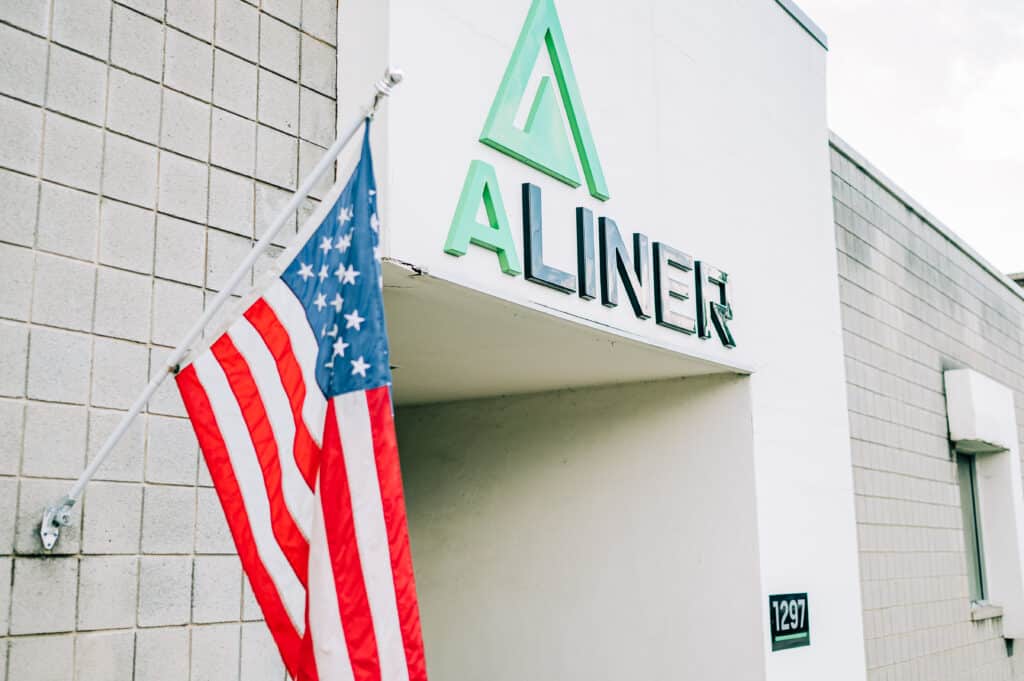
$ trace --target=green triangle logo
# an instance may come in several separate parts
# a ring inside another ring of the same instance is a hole
[[[534,0],[491,108],[480,138],[481,142],[574,187],[580,186],[581,182],[576,161],[578,157],[591,195],[603,201],[610,197],[587,119],[564,37],[553,0]],[[555,84],[549,76],[542,77],[523,128],[516,127],[514,120],[525,96],[531,74],[542,49],[546,47],[554,72]],[[560,98],[567,116],[572,139],[566,134],[556,96]]]

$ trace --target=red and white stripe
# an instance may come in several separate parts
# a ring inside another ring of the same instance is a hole
[[[298,299],[279,279],[218,339],[179,373],[176,379],[218,493],[241,560],[290,676],[297,681],[425,681],[426,673],[389,386],[349,393],[326,400],[315,381],[317,342]]]

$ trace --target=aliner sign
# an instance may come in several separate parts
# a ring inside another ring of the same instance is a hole
[[[593,211],[581,206],[575,209],[577,268],[575,275],[544,263],[541,188],[531,183],[522,183],[521,192],[525,266],[521,265],[494,167],[483,160],[472,160],[443,250],[454,256],[464,256],[471,244],[494,251],[503,272],[514,277],[525,273],[525,279],[589,301],[600,295],[603,306],[617,307],[620,283],[635,315],[644,320],[653,315],[658,325],[706,339],[715,335],[729,349],[736,344],[728,323],[734,316],[728,297],[728,274],[660,241],[652,244],[642,232],[633,233],[631,254],[614,219],[602,215],[595,221]],[[553,0],[534,0],[481,133],[481,142],[575,188],[581,186],[580,166],[590,194],[602,202],[610,198]],[[555,77],[542,76],[523,127],[514,124],[538,59],[545,47]],[[482,205],[487,224],[477,220]]]

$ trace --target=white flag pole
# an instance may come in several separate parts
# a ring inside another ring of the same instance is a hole
[[[372,118],[381,102],[403,78],[402,70],[388,68],[383,79],[375,83],[376,93],[364,115],[350,125],[333,143],[310,173],[305,177],[289,201],[193,326],[167,359],[163,368],[153,377],[66,495],[54,505],[45,509],[40,526],[40,536],[45,550],[52,550],[59,537],[60,528],[70,523],[72,509],[85,487],[152,396],[168,376],[177,373],[179,364],[211,320],[229,299],[246,274],[268,247],[312,189],[363,124],[367,117]]]

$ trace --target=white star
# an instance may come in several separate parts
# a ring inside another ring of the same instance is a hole
[[[332,239],[328,236],[324,236],[322,239],[321,245],[318,248],[326,254],[331,250],[332,246]]]
[[[371,215],[370,224],[372,228],[375,232],[379,231],[379,221],[378,217],[376,213]]]
[[[304,263],[300,263],[300,269],[298,275],[305,281],[314,276],[312,269],[312,265],[308,265]]]
[[[376,190],[372,189],[371,188],[368,192],[368,195],[371,197],[377,194]]]
[[[339,212],[337,221],[339,225],[341,225],[351,220],[353,216],[353,210],[352,206],[348,206],[350,207],[342,208]]]
[[[344,301],[340,294],[336,293],[334,298],[329,304],[335,308],[336,313],[340,313],[343,305]]]
[[[344,357],[345,349],[350,345],[345,342],[340,336],[337,341],[333,345],[334,356],[340,356]],[[332,359],[333,362],[333,356]]]
[[[340,264],[335,274],[342,285],[349,284],[356,284],[356,277],[360,275],[360,272],[356,271],[350,263],[347,267],[343,269]]]
[[[352,238],[352,233],[350,232],[343,236],[338,238],[336,243],[334,247],[341,253],[345,253],[348,248],[350,247]]]
[[[352,368],[352,375],[354,376],[358,374],[364,378],[366,378],[366,371],[372,366],[365,362],[363,356],[361,356],[356,360],[350,361]]]
[[[334,337],[338,337],[338,328],[337,324],[334,324],[331,330],[327,331],[326,325],[323,326],[321,332],[321,337],[327,336]]]
[[[327,306],[326,297],[324,294],[320,293],[317,296],[313,304],[315,305],[320,312]]]
[[[361,325],[366,319],[359,316],[358,310],[354,310],[353,312],[342,316],[346,319],[346,329],[350,328],[354,328],[358,331],[361,330]]]
[[[323,264],[320,269],[318,276],[319,280],[322,282],[328,277],[329,271],[327,265]]]
[[[382,257],[382,250],[380,246],[373,246],[373,252],[374,258],[378,261],[380,261]]]

